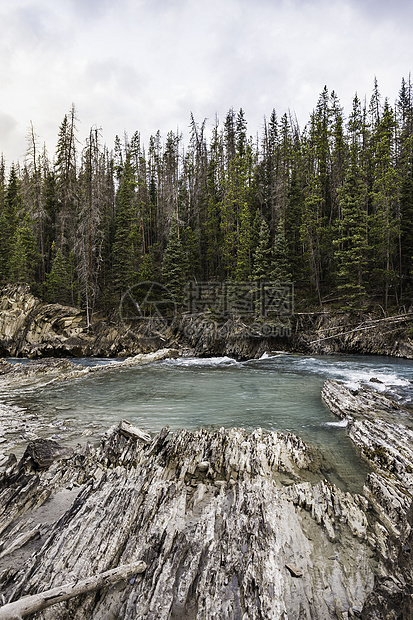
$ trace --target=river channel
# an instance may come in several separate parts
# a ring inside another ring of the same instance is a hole
[[[413,361],[384,357],[350,356],[306,356],[281,353],[265,354],[261,359],[241,362],[228,358],[186,358],[170,359],[133,367],[125,367],[111,360],[87,359],[72,360],[83,365],[111,365],[105,372],[92,373],[76,379],[47,385],[10,390],[0,395],[0,402],[29,417],[40,419],[38,435],[53,438],[67,445],[98,441],[104,431],[123,418],[154,434],[167,424],[173,430],[185,427],[189,429],[229,427],[258,428],[274,431],[292,432],[319,448],[325,460],[323,474],[344,490],[361,491],[366,472],[364,464],[346,433],[346,427],[328,409],[322,401],[320,394],[323,383],[327,378],[337,379],[353,387],[365,383],[407,405],[412,405]],[[30,431],[19,438],[27,440],[34,434]]]

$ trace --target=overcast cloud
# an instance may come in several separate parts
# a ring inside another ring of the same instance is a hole
[[[230,108],[244,108],[250,134],[255,135],[274,107],[280,116],[291,108],[302,127],[306,123],[324,85],[337,93],[345,112],[349,114],[354,94],[370,97],[375,75],[382,94],[394,102],[403,76],[407,79],[412,68],[411,37],[413,21],[412,0],[198,0],[8,0],[2,0],[0,6],[0,148],[9,163],[25,156],[27,131],[31,121],[41,144],[45,142],[50,154],[54,153],[59,125],[74,102],[78,115],[79,140],[84,140],[91,125],[101,126],[105,144],[112,147],[115,134],[140,132],[144,142],[159,129],[163,135],[176,128],[186,134],[191,111],[200,123],[206,117],[211,127],[217,114],[222,121]]]

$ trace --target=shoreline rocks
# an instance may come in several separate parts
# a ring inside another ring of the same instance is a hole
[[[364,496],[371,506],[372,522],[376,547],[380,555],[379,570],[375,578],[375,584],[363,607],[362,618],[367,620],[379,618],[409,618],[413,616],[413,411],[401,407],[386,396],[364,386],[352,390],[335,381],[327,380],[323,386],[322,397],[333,412],[348,421],[348,434],[373,469],[366,477]]]
[[[323,478],[317,453],[293,434],[230,429],[169,432],[167,427],[154,437],[123,421],[107,432],[99,447],[64,448],[52,441],[32,440],[20,461],[10,456],[0,467],[0,588],[6,602],[83,579],[138,561],[143,561],[148,569],[134,583],[79,597],[37,613],[35,618],[108,618],[199,618],[227,617],[270,618],[380,618],[396,609],[411,610],[412,574],[412,414],[385,396],[365,386],[350,389],[334,381],[326,381],[321,395],[334,413],[347,420],[347,432],[371,467],[362,494],[346,493]],[[3,380],[41,379],[64,380],[86,370],[96,372],[176,356],[179,351],[164,349],[156,354],[142,355],[101,367],[83,369],[67,360],[35,360],[19,365],[2,364]]]
[[[344,493],[324,480],[314,481],[311,452],[299,438],[289,434],[231,429],[168,432],[168,427],[149,439],[124,423],[108,432],[99,448],[79,447],[72,455],[62,452],[62,461],[50,459],[49,467],[36,468],[29,453],[19,462],[10,465],[0,479],[0,527],[4,547],[15,550],[0,559],[0,585],[6,602],[138,561],[146,562],[146,571],[124,587],[110,587],[54,606],[32,617],[72,619],[120,617],[125,619],[180,618],[206,620],[214,618],[253,619],[307,618],[315,620],[329,618],[349,619],[355,616],[374,584],[375,561],[363,499]],[[37,533],[19,551],[15,544],[35,529]],[[46,523],[41,520],[48,505],[55,516]]]
[[[186,349],[194,356],[229,356],[241,360],[250,359],[272,350],[318,354],[347,353],[386,355],[413,359],[413,312],[406,312],[395,317],[359,317],[344,313],[325,312],[297,313],[283,322],[276,320],[248,325],[238,318],[228,318],[220,322],[209,316],[193,316],[184,314],[171,320],[159,323],[158,319],[139,321],[121,321],[119,314],[108,317],[96,315],[91,326],[87,327],[85,314],[81,310],[54,304],[47,304],[34,297],[26,285],[9,285],[0,292],[0,357],[128,357],[153,352],[164,347]]]

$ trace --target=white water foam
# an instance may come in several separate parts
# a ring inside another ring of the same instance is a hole
[[[361,385],[365,385],[379,392],[391,391],[395,388],[407,388],[411,386],[411,384],[409,380],[399,377],[393,373],[384,373],[380,371],[373,371],[367,372],[348,372],[348,378],[344,383],[349,389],[358,389]]]
[[[326,422],[325,425],[328,426],[343,428],[347,427],[348,423],[348,420],[344,419],[339,421]]]
[[[225,356],[221,357],[213,357],[203,358],[187,357],[189,358],[182,357],[174,359],[170,359],[164,360],[164,364],[167,365],[189,367],[208,367],[208,368],[216,366],[230,366],[240,364],[235,359]]]

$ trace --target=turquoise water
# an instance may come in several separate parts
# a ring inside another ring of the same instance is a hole
[[[70,443],[85,441],[85,437],[97,441],[103,431],[120,420],[126,419],[143,429],[155,433],[168,424],[172,430],[182,428],[196,429],[200,427],[241,427],[249,429],[260,427],[266,430],[290,431],[320,448],[326,460],[325,475],[345,489],[360,490],[366,471],[346,433],[343,423],[334,416],[322,402],[320,394],[323,383],[327,378],[342,380],[351,385],[363,381],[403,402],[412,402],[413,362],[382,357],[338,356],[313,357],[280,353],[245,362],[237,362],[229,358],[181,358],[128,368],[114,364],[113,368],[102,373],[94,373],[73,381],[47,386],[35,391],[23,391],[7,394],[7,401],[51,420],[55,426],[54,437]],[[107,363],[107,360],[77,360],[84,364]],[[370,382],[371,378],[377,379],[382,383]]]

